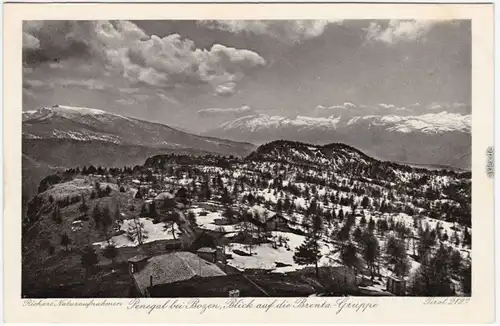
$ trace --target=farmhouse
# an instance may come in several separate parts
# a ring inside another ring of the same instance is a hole
[[[210,262],[216,263],[219,262],[224,263],[226,262],[226,258],[221,247],[217,247],[217,249],[208,247],[202,247],[197,250],[197,255],[202,258]]]
[[[280,214],[275,214],[268,219],[267,218],[266,225],[267,229],[273,231],[282,231],[286,232],[290,230],[289,225],[288,226],[289,221],[286,219]]]

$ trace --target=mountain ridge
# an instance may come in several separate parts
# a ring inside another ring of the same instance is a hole
[[[98,135],[111,135],[110,140],[117,143],[139,145],[151,147],[173,147],[196,148],[216,152],[223,154],[230,153],[236,155],[245,155],[254,148],[253,144],[246,142],[237,142],[210,136],[202,136],[179,130],[164,124],[133,118],[96,109],[65,106],[55,106],[51,107],[45,107],[38,110],[23,111],[23,136],[29,138],[71,138],[77,140],[90,140],[95,139],[106,140]],[[60,130],[51,125],[45,126],[40,124],[45,121],[47,125],[54,121],[59,123],[56,127],[60,127],[62,117],[64,123],[75,124],[74,126],[62,126],[65,130]],[[97,131],[97,135],[91,133]],[[80,128],[84,131],[79,132]],[[112,130],[103,130],[107,128]]]
[[[371,116],[342,118],[344,117],[319,118],[300,116],[289,118],[277,116],[268,116],[263,114],[246,116],[227,122],[204,134],[235,140],[249,140],[257,144],[264,144],[277,139],[284,139],[319,145],[329,144],[333,142],[339,142],[347,144],[359,149],[373,157],[383,160],[415,164],[441,165],[453,168],[470,170],[471,150],[470,116],[444,112],[436,114],[431,113],[419,116],[418,120],[413,116]]]

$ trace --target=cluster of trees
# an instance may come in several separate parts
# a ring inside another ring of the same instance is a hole
[[[94,188],[91,193],[90,196],[91,199],[100,198],[102,198],[106,196],[109,196],[112,191],[111,187],[108,184],[103,191],[102,187],[98,181],[95,181],[94,184]]]
[[[411,280],[409,291],[411,295],[420,296],[451,296],[455,295],[457,290],[451,278],[459,280],[462,292],[466,295],[471,295],[471,262],[463,259],[459,251],[454,250],[450,247],[446,248],[442,243],[435,254],[421,261],[421,265]]]
[[[233,156],[221,156],[213,154],[199,156],[193,155],[165,154],[153,156],[147,159],[144,165],[145,167],[150,168],[161,170],[165,170],[172,165],[182,165],[187,166],[202,165],[206,165],[219,167],[224,168],[230,168],[231,164],[243,162],[241,159]]]
[[[450,240],[444,235],[438,236],[442,227],[438,224],[436,229],[430,229],[428,224],[425,229],[420,226],[418,236],[412,234],[411,230],[402,223],[384,219],[379,219],[375,223],[371,218],[367,221],[362,215],[357,226],[354,214],[346,214],[346,219],[340,228],[333,231],[332,238],[338,245],[336,251],[340,253],[340,259],[345,266],[352,269],[355,275],[362,269],[369,271],[372,281],[377,274],[380,279],[380,266],[383,261],[397,277],[407,277],[411,269],[410,258],[407,252],[412,239],[415,253],[415,240],[418,239],[418,255],[412,257],[420,262],[421,266],[416,273],[409,289],[409,294],[422,296],[447,295],[454,295],[456,290],[452,284],[452,278],[461,280],[462,291],[469,295],[470,291],[470,261],[465,261],[458,250],[454,250],[451,246],[445,247],[444,242]],[[294,261],[298,264],[303,265],[315,264],[318,276],[318,264],[323,255],[321,248],[321,231],[325,220],[312,209],[310,222],[311,228],[310,232],[302,245],[295,249]],[[377,235],[383,236],[387,231],[391,231],[385,239],[385,247],[381,249]],[[465,227],[462,237],[470,240],[470,234]],[[440,241],[440,248],[433,254],[438,241]],[[458,237],[455,232],[454,237]]]

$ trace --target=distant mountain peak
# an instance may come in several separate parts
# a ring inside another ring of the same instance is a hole
[[[78,107],[63,105],[55,105],[51,107],[44,107],[37,110],[23,111],[23,137],[29,139],[59,139],[83,141],[99,141],[108,142],[119,145],[128,145],[141,146],[149,148],[160,148],[180,150],[188,149],[194,151],[218,153],[218,154],[242,156],[246,155],[254,149],[255,145],[222,139],[197,135],[185,132],[160,123],[146,121],[120,115],[102,110],[85,107]]]
[[[239,141],[249,141],[259,144],[264,144],[277,139],[284,139],[298,141],[313,144],[328,144],[334,142],[340,142],[351,145],[374,157],[384,160],[422,164],[443,165],[466,169],[470,169],[471,123],[471,115],[461,114],[445,111],[436,113],[432,112],[420,115],[360,115],[352,116],[348,112],[324,118],[303,116],[287,117],[266,115],[262,114],[245,116],[225,123],[213,130],[204,134]]]
[[[83,116],[114,116],[128,119],[127,117],[117,114],[98,109],[91,108],[85,107],[79,107],[64,105],[54,105],[50,107],[43,107],[39,109],[35,110],[23,111],[23,121],[27,120],[36,119],[46,119],[51,117],[55,115],[70,119]]]

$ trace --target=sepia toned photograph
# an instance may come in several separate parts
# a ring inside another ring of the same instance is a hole
[[[4,16],[3,187],[3,267],[5,321],[32,323],[250,323],[340,323],[490,323],[495,319],[494,136],[494,50],[493,5],[482,4],[240,3],[215,4],[7,3]]]
[[[24,20],[22,30],[22,298],[61,298],[310,297],[401,296],[424,297],[471,297],[472,249],[471,189],[472,117],[471,20],[462,19],[336,19],[328,20]]]

